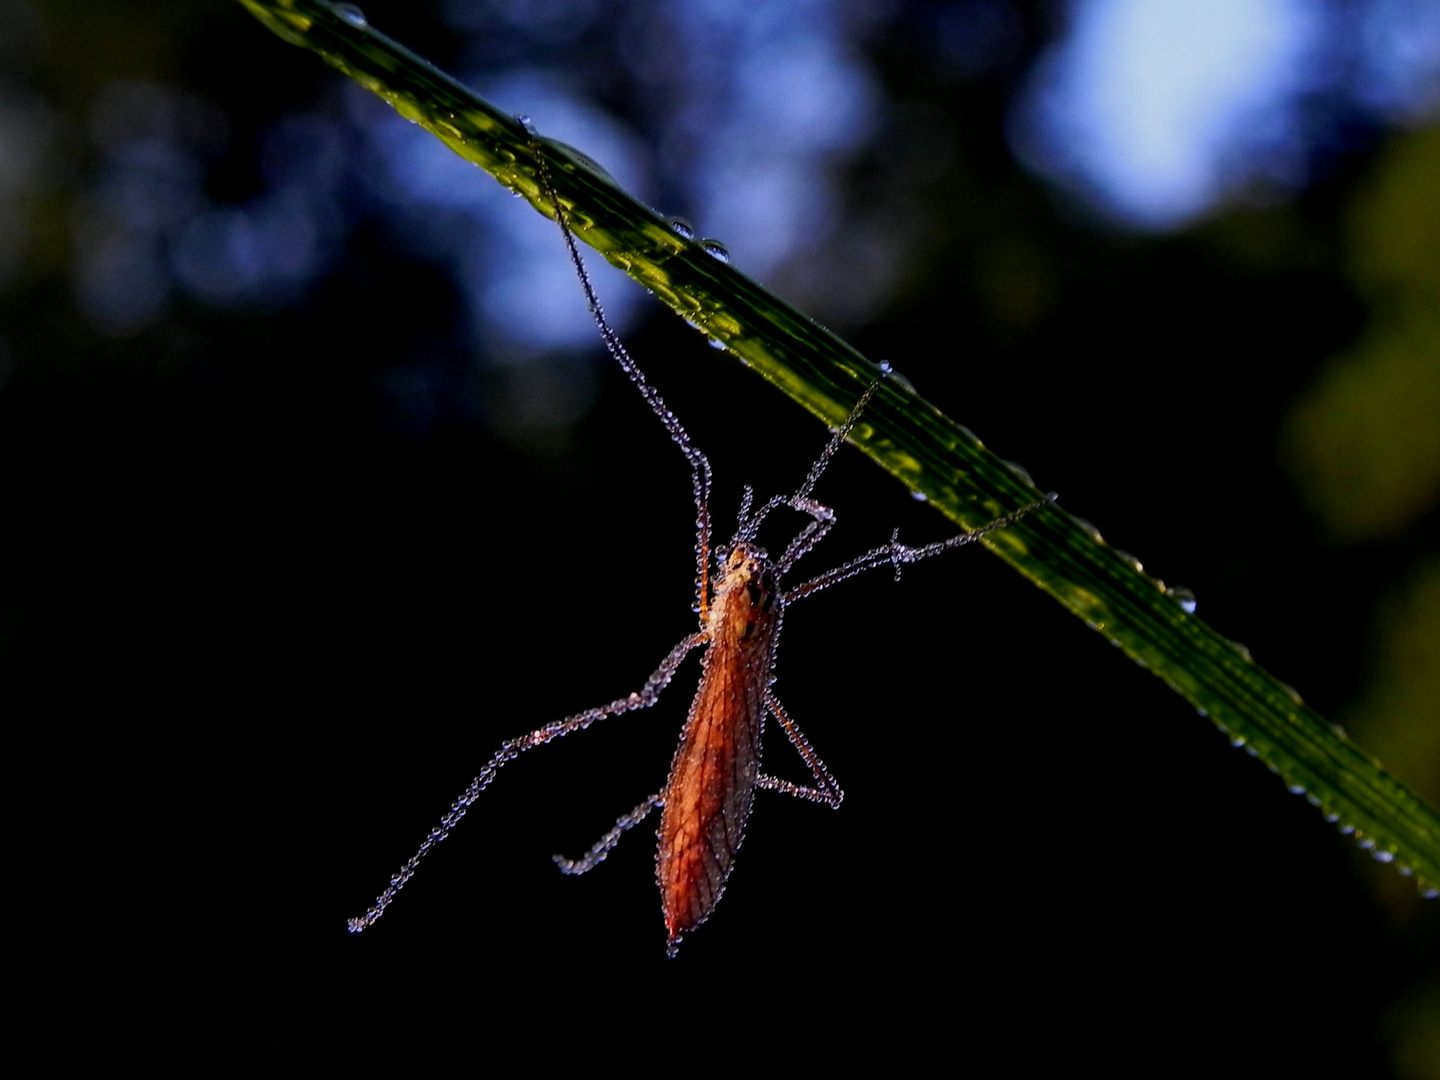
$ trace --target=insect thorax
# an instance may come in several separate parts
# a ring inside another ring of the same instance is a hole
[[[740,543],[731,551],[714,586],[709,622],[712,642],[728,641],[743,644],[759,643],[778,622],[784,599],[778,590],[778,573],[765,550],[749,543]]]

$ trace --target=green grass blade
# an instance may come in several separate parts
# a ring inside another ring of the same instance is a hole
[[[1440,885],[1440,816],[1227,639],[1217,634],[1086,525],[1051,505],[987,539],[986,546],[1166,683],[1373,853],[1416,877],[1428,896]],[[554,182],[577,235],[799,403],[833,426],[845,417],[878,370],[851,347],[673,229],[569,147],[546,142]],[[539,189],[528,136],[523,127],[426,62],[367,26],[352,13],[319,0],[240,0],[264,23],[290,43],[309,48],[551,217],[554,210]],[[965,429],[891,379],[884,382],[852,438],[870,457],[954,521],[972,528],[1035,500],[1037,492]]]

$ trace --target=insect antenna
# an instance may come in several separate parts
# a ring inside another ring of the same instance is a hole
[[[551,203],[569,255],[587,300],[588,306],[607,349],[661,422],[690,465],[696,514],[696,609],[704,619],[708,606],[709,556],[711,528],[708,500],[711,484],[711,466],[706,456],[692,441],[687,431],[629,354],[620,337],[609,324],[581,256],[562,201],[554,185],[544,147],[528,117],[519,117],[520,122],[529,135],[529,145],[537,167],[537,176],[544,194]]]

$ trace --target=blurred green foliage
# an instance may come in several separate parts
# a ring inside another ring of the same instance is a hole
[[[1309,507],[1340,542],[1351,543],[1395,535],[1433,508],[1440,494],[1440,201],[1434,194],[1440,179],[1440,129],[1403,134],[1388,149],[1349,214],[1350,269],[1371,311],[1366,331],[1349,351],[1331,360],[1319,374],[1315,386],[1296,403],[1284,436],[1290,471]]]

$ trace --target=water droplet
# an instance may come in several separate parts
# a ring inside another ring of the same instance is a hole
[[[1374,859],[1383,863],[1388,863],[1394,860],[1394,853],[1387,850],[1379,849],[1373,852]]]
[[[1351,835],[1356,831],[1355,826],[1347,824],[1341,824],[1338,830],[1342,835]]]
[[[339,3],[334,5],[335,12],[341,19],[352,26],[363,27],[367,26],[367,19],[363,12],[358,6],[348,3]]]
[[[1290,784],[1287,787],[1288,792],[1295,795],[1302,795],[1306,794],[1306,790],[1302,785]]]
[[[883,359],[878,362],[877,366],[882,375],[889,376],[892,372],[892,367],[889,361]]]
[[[1019,464],[1013,461],[1006,460],[1003,463],[1009,471],[1020,479],[1028,486],[1032,488],[1036,487],[1033,479],[1027,470]]]
[[[1365,850],[1371,850],[1375,848],[1375,841],[1367,837],[1358,841],[1358,846]]]
[[[709,338],[708,343],[712,349],[723,350],[728,348],[727,343],[715,338]]]
[[[1339,815],[1333,811],[1324,813],[1324,819],[1329,823],[1334,823],[1339,821]]]
[[[922,502],[928,501],[928,497],[924,492],[918,491],[911,491],[911,496],[915,501]]]
[[[1244,748],[1245,752],[1250,756],[1258,758],[1259,755],[1257,750],[1252,746],[1246,745]]]
[[[1434,899],[1440,896],[1440,889],[1428,886],[1420,889],[1421,898],[1430,899]]]
[[[1126,552],[1119,549],[1115,549],[1115,554],[1133,570],[1138,573],[1143,573],[1143,564],[1134,556]]]
[[[1306,793],[1306,800],[1309,804],[1318,808],[1322,806],[1322,800],[1317,796],[1312,793]]]
[[[1167,590],[1168,595],[1188,614],[1193,614],[1197,608],[1197,601],[1192,591],[1184,587],[1174,587]]]
[[[888,378],[893,384],[897,385],[913,395],[918,393],[913,383],[905,376],[901,373],[892,369],[888,373]]]
[[[1242,736],[1237,736],[1230,738],[1231,745],[1238,748],[1244,746],[1247,740]]]
[[[1209,710],[1201,707],[1196,707],[1196,713],[1202,717],[1209,717]],[[1218,725],[1222,732],[1227,730],[1224,725]]]
[[[715,258],[722,262],[727,263],[731,260],[727,249],[724,244],[717,240],[707,238],[700,241],[701,248]]]
[[[667,218],[667,223],[670,229],[680,236],[688,240],[695,238],[695,230],[689,221],[682,217],[676,216]]]
[[[1072,517],[1073,522],[1078,526],[1094,541],[1098,543],[1104,543],[1103,536],[1095,525],[1087,520],[1079,517]]]
[[[525,114],[518,114],[515,119],[527,133],[533,136],[538,134],[536,127],[529,116]]]
[[[1287,695],[1294,704],[1303,706],[1304,702],[1300,694],[1292,687],[1280,681],[1279,686]]]
[[[1228,643],[1245,661],[1253,661],[1250,651],[1244,644],[1233,640]]]
[[[1413,873],[1413,868],[1407,865],[1401,864],[1397,864],[1396,867],[1397,872],[1403,876],[1410,877]]]

